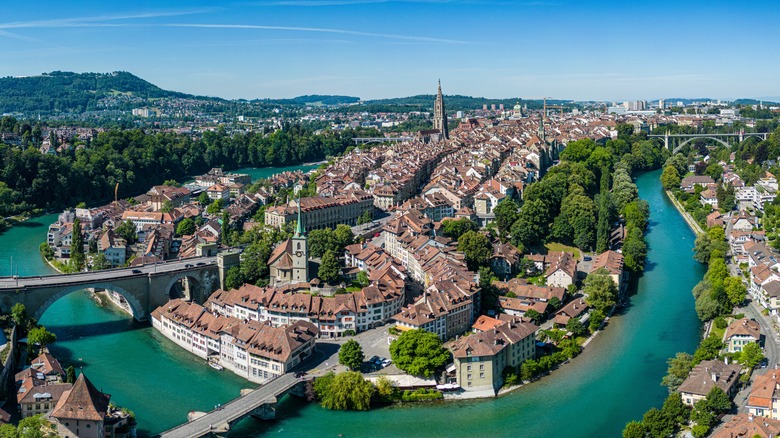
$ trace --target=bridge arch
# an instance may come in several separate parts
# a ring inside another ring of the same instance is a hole
[[[34,316],[35,320],[40,320],[47,309],[58,300],[71,293],[81,290],[92,288],[109,290],[119,293],[126,301],[129,305],[131,309],[133,317],[137,320],[142,320],[147,317],[146,310],[135,296],[122,288],[110,283],[94,283],[96,284],[76,285],[64,288],[55,294],[51,296],[35,311]]]
[[[713,136],[708,136],[704,137],[696,137],[690,138],[681,143],[673,149],[672,154],[675,154],[685,146],[695,140],[702,139],[710,139],[715,141],[723,145],[728,148],[731,148],[731,145],[724,141]]]
[[[172,277],[165,287],[164,291],[166,296],[170,299],[177,298],[185,298],[197,302],[204,302],[208,297],[205,296],[203,281],[196,273],[190,272],[183,272]],[[175,286],[181,283],[184,288],[183,281],[187,282],[188,291],[176,291]],[[190,282],[194,282],[194,284],[190,284]]]

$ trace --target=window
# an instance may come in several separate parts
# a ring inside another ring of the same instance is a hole
[[[484,379],[484,372],[480,372],[480,378],[483,379]]]

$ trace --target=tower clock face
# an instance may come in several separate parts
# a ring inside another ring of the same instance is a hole
[[[297,251],[295,254],[296,254],[296,256],[300,257],[302,256],[302,252],[301,251]]]

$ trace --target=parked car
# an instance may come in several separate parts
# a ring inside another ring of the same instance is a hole
[[[131,273],[132,272],[134,274],[141,274],[142,272],[141,270],[137,269],[132,269]]]

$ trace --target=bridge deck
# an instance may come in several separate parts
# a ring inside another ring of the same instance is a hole
[[[188,271],[192,271],[215,266],[218,257],[197,257],[180,260],[174,260],[134,267],[122,268],[66,274],[58,274],[39,276],[17,277],[0,277],[0,288],[48,287],[86,284],[113,280],[121,278],[127,278]]]
[[[261,387],[224,405],[221,409],[212,411],[201,417],[164,432],[160,436],[164,438],[179,438],[200,437],[209,433],[212,428],[225,423],[229,424],[245,416],[263,404],[275,402],[276,397],[288,391],[302,380],[288,373],[273,380]]]

